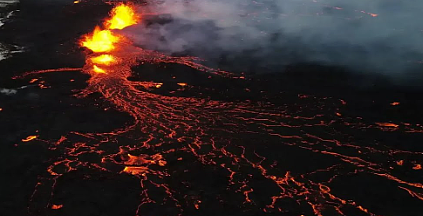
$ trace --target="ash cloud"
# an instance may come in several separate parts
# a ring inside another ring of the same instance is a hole
[[[217,62],[226,59],[228,63],[240,59],[246,60],[236,69],[242,70],[252,66],[263,69],[304,62],[343,66],[356,71],[370,71],[392,75],[398,75],[417,65],[418,61],[422,60],[423,44],[423,28],[422,24],[423,16],[420,9],[423,8],[423,1],[413,0],[404,1],[390,0],[356,0],[352,1],[330,0],[258,0],[254,1],[236,0],[163,0],[159,3],[148,3],[140,8],[145,14],[143,23],[128,29],[126,33],[141,47],[157,50],[171,54],[189,53]]]

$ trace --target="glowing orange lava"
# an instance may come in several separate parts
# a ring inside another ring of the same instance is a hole
[[[22,139],[23,142],[28,142],[37,138],[39,136],[32,135],[30,136],[26,137],[28,138]]]
[[[64,206],[62,205],[57,205],[53,204],[51,207],[51,209],[55,210],[60,209]]]
[[[148,170],[148,168],[146,167],[125,167],[123,171],[123,172],[128,173],[134,175],[141,175],[147,172]]]
[[[112,18],[108,20],[106,20],[105,25],[108,29],[123,29],[129,26],[134,25],[138,23],[139,17],[135,12],[135,9],[130,5],[126,5],[123,3],[121,3],[112,10],[111,14]]]
[[[422,167],[421,164],[414,164],[416,165],[412,168],[415,170],[419,170],[423,168]]]
[[[119,37],[115,35],[109,30],[102,30],[97,26],[94,31],[92,35],[87,35],[82,42],[81,45],[93,51],[94,52],[106,52],[111,51],[115,49],[115,45],[113,45],[119,41]]]
[[[399,127],[399,125],[392,123],[378,122],[375,123],[379,126],[386,127],[394,127],[395,128]]]
[[[97,64],[109,65],[113,64],[117,62],[117,59],[113,56],[108,54],[104,54],[99,56],[98,56],[90,58],[91,62]]]
[[[97,67],[99,66],[94,65],[93,67],[93,71],[96,73],[106,73],[104,69]]]
[[[57,178],[80,168],[87,168],[135,176],[140,179],[141,188],[140,195],[141,199],[135,214],[139,216],[144,207],[162,209],[164,199],[177,213],[164,215],[183,215],[183,205],[189,204],[198,210],[204,209],[207,203],[199,197],[190,198],[185,192],[172,188],[172,181],[166,180],[175,174],[195,172],[199,169],[218,168],[227,180],[221,187],[227,193],[237,193],[243,201],[243,205],[256,206],[264,212],[274,215],[283,215],[285,201],[296,204],[295,208],[311,210],[306,215],[325,215],[329,212],[345,215],[349,210],[359,211],[371,216],[376,215],[364,205],[355,201],[336,195],[331,183],[338,180],[338,176],[346,176],[364,173],[369,173],[407,187],[399,187],[407,191],[411,196],[420,197],[419,192],[423,186],[419,183],[408,182],[393,175],[382,161],[395,162],[399,166],[406,164],[403,160],[396,161],[391,159],[396,153],[404,154],[408,152],[375,145],[373,139],[354,143],[352,138],[341,130],[335,130],[332,125],[343,125],[360,129],[377,128],[383,131],[392,131],[404,128],[411,130],[413,126],[384,122],[377,122],[370,125],[349,120],[348,113],[341,114],[339,108],[332,111],[337,115],[328,121],[326,104],[348,105],[344,100],[323,99],[308,95],[298,95],[299,101],[308,101],[304,107],[299,104],[276,105],[264,103],[258,106],[247,101],[243,102],[219,101],[194,97],[166,96],[149,90],[156,88],[161,88],[164,84],[150,81],[136,81],[129,79],[132,75],[131,67],[141,63],[167,63],[178,64],[215,74],[228,76],[227,72],[212,69],[198,63],[198,57],[173,57],[154,51],[144,50],[130,43],[118,43],[126,38],[114,29],[123,29],[140,21],[133,7],[122,3],[116,6],[104,24],[105,30],[97,26],[91,35],[85,37],[81,45],[93,51],[86,59],[86,65],[82,68],[66,68],[35,71],[26,73],[20,77],[28,75],[61,71],[82,71],[91,75],[86,88],[78,95],[83,97],[92,93],[98,93],[115,108],[130,115],[133,119],[132,124],[106,133],[89,133],[73,132],[50,144],[50,150],[60,149],[60,157],[50,165],[47,171],[54,180],[50,190],[55,191]],[[257,134],[269,140],[269,144],[274,143],[283,150],[296,149],[335,160],[334,166],[324,166],[301,174],[282,169],[273,153],[267,156],[261,145],[255,145],[258,140]],[[255,178],[272,187],[272,192],[265,198],[260,197],[264,189],[253,182]],[[330,178],[321,181],[313,176],[327,173]],[[417,170],[422,169],[421,162],[416,160],[412,169]],[[184,82],[177,82],[181,89],[189,89],[190,85]],[[87,162],[82,159],[88,154],[95,156],[92,162]],[[47,205],[53,209],[60,209],[64,205]],[[313,104],[319,104],[315,110],[305,107]],[[37,138],[37,136],[28,136],[24,142]],[[106,144],[112,148],[98,148],[103,144]],[[341,170],[346,165],[355,169]],[[33,194],[38,194],[37,186],[43,184],[37,184]],[[379,160],[385,155],[390,156],[385,160]],[[73,142],[74,136],[78,137],[78,142]],[[55,193],[52,193],[50,200],[54,200]],[[421,131],[420,125],[414,129]],[[227,204],[223,198],[221,202]],[[34,207],[27,208],[32,211]],[[238,79],[246,79],[242,76]]]

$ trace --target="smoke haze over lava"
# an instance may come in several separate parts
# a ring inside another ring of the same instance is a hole
[[[381,0],[366,1],[314,0],[287,0],[281,1],[269,0],[247,1],[242,0],[226,1],[191,0],[185,1],[164,0],[163,3],[147,3],[151,11],[166,21],[159,23],[151,23],[145,22],[126,31],[136,42],[143,47],[175,54],[186,52],[218,61],[223,58],[234,59],[244,58],[253,62],[234,69],[244,71],[253,64],[264,72],[273,68],[291,64],[309,62],[321,64],[344,66],[353,71],[368,72],[397,76],[406,74],[410,70],[419,66],[418,62],[422,60],[423,45],[422,41],[423,27],[421,26],[423,1],[403,1]]]

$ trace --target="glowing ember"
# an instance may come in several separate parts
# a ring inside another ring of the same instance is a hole
[[[125,167],[123,171],[124,172],[134,175],[141,175],[147,172],[148,170],[148,168],[146,167]]]
[[[94,63],[97,64],[110,65],[116,63],[117,60],[116,59],[114,56],[106,54],[101,55],[96,57],[92,57],[90,60]]]
[[[385,123],[377,122],[375,123],[379,126],[386,127],[392,127],[396,128],[400,126],[399,125],[392,123]]]
[[[95,65],[93,67],[93,71],[96,73],[106,73],[105,70],[102,69]]]
[[[24,142],[28,142],[37,138],[37,136],[33,135],[29,136],[26,138],[21,140]]]
[[[92,35],[85,36],[85,38],[81,45],[93,51],[94,52],[107,52],[112,50],[116,47],[113,45],[119,41],[119,37],[114,35],[110,30],[102,30],[97,26],[94,31]]]
[[[62,205],[57,205],[53,204],[51,207],[51,209],[55,210],[60,209],[64,206]]]
[[[421,164],[414,164],[416,165],[412,168],[415,170],[419,170],[423,168],[422,167]]]
[[[127,27],[138,23],[139,18],[136,14],[133,7],[132,6],[121,3],[111,11],[112,18],[108,20],[105,22],[105,26],[109,29],[123,29]]]
[[[395,106],[399,105],[401,103],[399,102],[393,102],[391,103],[390,104],[390,105]]]

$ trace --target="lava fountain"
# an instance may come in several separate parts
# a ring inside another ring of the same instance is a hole
[[[119,37],[115,35],[109,30],[100,30],[100,27],[97,26],[92,34],[93,35],[86,35],[84,41],[82,41],[81,45],[93,51],[94,52],[106,52],[111,51],[116,48],[114,44],[118,42],[119,41]]]
[[[113,8],[113,9],[111,13],[111,18],[105,22],[105,26],[109,29],[120,29],[120,30],[133,25],[137,24],[140,18],[140,16],[135,12],[134,7],[130,5],[126,5],[122,3]]]

